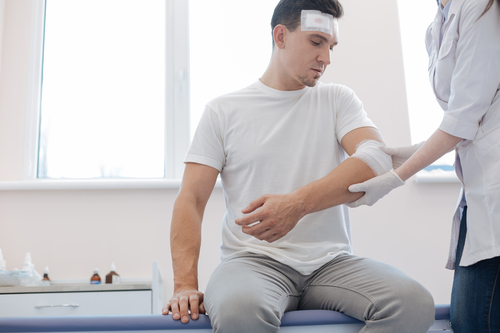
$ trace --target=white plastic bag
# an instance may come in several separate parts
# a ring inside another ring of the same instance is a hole
[[[23,270],[19,271],[19,270],[12,271],[0,270],[0,287],[13,286],[42,286],[42,277],[39,273],[35,271],[33,264],[29,263],[25,263],[23,266]]]

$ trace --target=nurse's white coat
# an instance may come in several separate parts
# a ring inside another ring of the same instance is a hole
[[[490,10],[478,20],[486,7],[488,0],[453,0],[445,26],[441,46],[439,41],[442,24],[442,14],[439,9],[435,20],[428,29],[426,37],[426,44],[429,57],[429,69],[430,81],[438,102],[444,111],[444,117],[439,129],[450,134],[465,139],[456,146],[457,157],[456,164],[457,175],[462,180],[467,207],[467,235],[460,266],[468,266],[484,259],[500,256],[500,70],[500,7],[496,0]],[[458,206],[454,217],[449,259],[446,267],[454,270],[460,223],[460,209]],[[464,205],[461,194],[459,201]]]

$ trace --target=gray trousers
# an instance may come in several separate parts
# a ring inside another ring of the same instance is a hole
[[[241,333],[246,332],[278,332],[283,312],[295,310],[325,309],[338,311],[365,322],[365,326],[360,332],[367,333],[416,332],[426,332],[434,321],[434,304],[432,296],[423,286],[392,266],[370,259],[346,254],[340,255],[311,274],[306,276],[299,273],[290,267],[263,255],[249,253],[224,260],[216,269],[209,280],[205,295],[205,306],[215,332]]]

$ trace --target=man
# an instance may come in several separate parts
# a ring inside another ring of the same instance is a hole
[[[275,10],[271,24],[274,44],[270,65],[260,80],[247,88],[218,98],[208,103],[186,158],[186,166],[182,186],[174,206],[171,230],[171,245],[174,273],[174,295],[162,311],[185,323],[191,318],[195,319],[206,310],[215,332],[278,332],[283,312],[299,309],[326,309],[338,311],[367,322],[363,332],[427,332],[434,319],[434,304],[431,296],[421,285],[393,267],[369,259],[352,256],[348,210],[343,204],[358,199],[362,194],[348,192],[348,186],[387,172],[392,168],[391,158],[377,148],[383,144],[382,136],[367,116],[360,101],[349,88],[339,85],[318,84],[318,80],[330,63],[330,53],[338,41],[338,19],[344,13],[338,0],[281,0]],[[205,206],[220,172],[226,201],[226,211],[222,228],[221,263],[210,278],[205,295],[198,290],[197,268],[201,239],[201,224]],[[345,160],[344,151],[351,156]]]

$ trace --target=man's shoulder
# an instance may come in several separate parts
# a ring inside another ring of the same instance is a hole
[[[342,84],[332,83],[325,83],[319,82],[316,86],[315,88],[317,89],[319,94],[332,94],[332,95],[335,99],[352,96],[354,93],[353,89],[352,89],[347,86]]]
[[[255,95],[259,93],[258,89],[256,88],[254,83],[244,88],[221,95],[214,98],[207,103],[208,106],[212,108],[216,108],[221,105],[235,103],[235,102],[240,103],[242,99],[250,98],[255,97]]]

